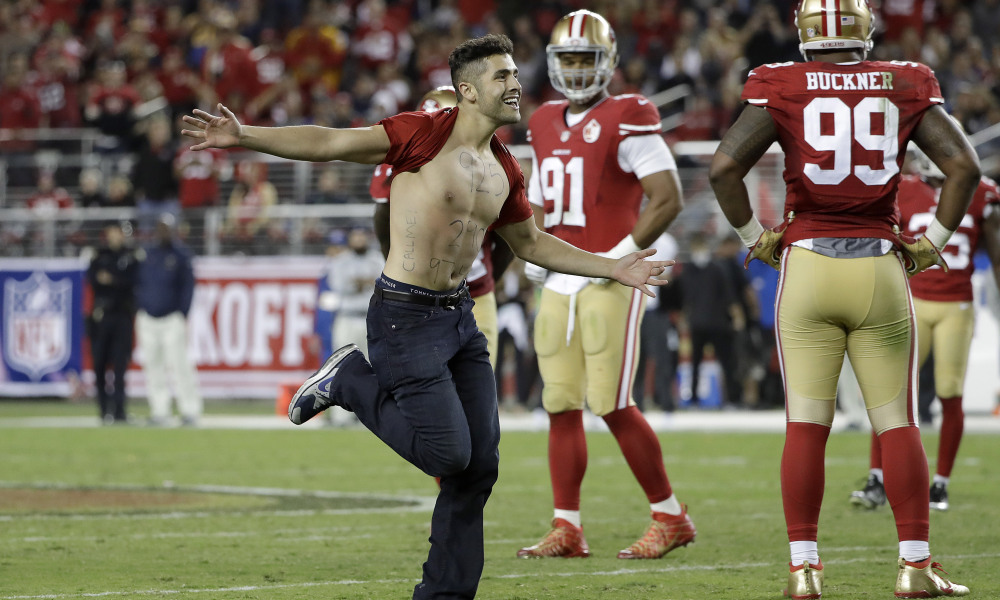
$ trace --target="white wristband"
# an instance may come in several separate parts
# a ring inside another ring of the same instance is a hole
[[[924,233],[925,237],[939,250],[943,249],[953,234],[955,230],[950,230],[945,227],[934,217]]]
[[[633,236],[630,234],[623,239],[613,248],[606,253],[606,257],[617,259],[634,252],[641,250],[634,240]]]
[[[752,247],[758,240],[765,230],[763,226],[754,215],[748,222],[735,230],[741,239],[744,245],[748,248]]]

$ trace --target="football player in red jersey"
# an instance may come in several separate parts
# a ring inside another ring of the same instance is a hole
[[[974,325],[974,310],[972,279],[974,270],[973,255],[980,241],[990,257],[995,281],[1000,281],[1000,189],[995,181],[983,176],[968,210],[955,233],[941,250],[948,264],[948,271],[936,266],[915,276],[910,280],[917,325],[918,367],[923,365],[933,349],[935,354],[934,367],[935,392],[941,403],[942,413],[937,463],[930,491],[930,508],[944,511],[949,507],[947,488],[964,429],[963,390]],[[934,216],[945,174],[921,152],[917,152],[913,162],[919,175],[905,175],[900,182],[897,197],[903,227],[909,235],[917,236],[923,232]],[[881,449],[877,437],[872,437],[869,481],[864,489],[851,493],[851,503],[868,508],[876,508],[885,503]]]
[[[795,15],[804,62],[763,65],[751,70],[741,96],[748,105],[723,138],[710,166],[710,180],[725,216],[751,251],[747,259],[759,258],[781,271],[775,308],[778,343],[786,397],[786,440],[781,463],[782,494],[791,557],[786,594],[794,598],[820,598],[824,572],[817,546],[818,522],[824,487],[824,453],[834,414],[837,382],[846,351],[855,370],[871,423],[883,450],[886,491],[893,510],[900,545],[895,595],[902,598],[968,594],[968,589],[936,574],[929,547],[928,477],[926,459],[913,413],[916,365],[915,323],[906,277],[942,262],[940,253],[960,224],[981,176],[978,159],[968,140],[943,110],[939,84],[930,69],[916,62],[867,62],[874,22],[867,0],[801,0]],[[895,202],[906,145],[912,139],[946,174],[937,210],[919,239],[901,238]],[[784,149],[786,194],[782,224],[766,231],[754,215],[743,178],[774,141]]]
[[[553,86],[568,99],[541,105],[529,120],[528,137],[532,151],[532,170],[528,190],[538,227],[579,247],[614,258],[650,246],[682,210],[681,189],[674,159],[661,136],[661,121],[657,108],[639,95],[608,96],[607,87],[618,61],[616,37],[608,21],[593,12],[580,10],[563,17],[554,28],[547,50],[549,75]],[[665,470],[659,441],[631,397],[645,298],[616,283],[552,273],[530,264],[525,266],[529,278],[544,286],[535,323],[535,347],[543,383],[542,403],[549,416],[549,465],[555,511],[551,529],[538,544],[518,550],[520,557],[589,557],[581,523],[580,494],[588,459],[582,412],[585,404],[608,425],[650,504],[653,519],[644,536],[618,554],[619,558],[658,558],[695,538],[695,526],[674,494]],[[645,209],[640,209],[644,193],[650,199]]]
[[[499,237],[488,232],[484,237],[482,246],[467,276],[470,296],[474,301],[473,312],[478,327],[486,337],[491,364],[496,368],[498,339],[497,318],[497,304],[493,286],[514,256],[508,245]],[[369,192],[376,205],[374,217],[374,227],[383,255],[388,258],[389,248],[389,193],[392,170],[392,165],[380,164],[375,169],[370,184]],[[450,86],[442,86],[425,93],[416,109],[425,112],[434,112],[443,108],[456,106],[457,101],[454,88]]]

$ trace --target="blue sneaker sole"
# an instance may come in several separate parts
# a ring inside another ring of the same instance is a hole
[[[359,350],[358,346],[352,343],[342,347],[334,352],[318,370],[308,379],[303,383],[293,396],[289,405],[288,416],[290,421],[297,425],[301,425],[334,404],[332,400],[317,410],[315,406],[316,391],[318,392],[318,385],[332,374],[341,363],[352,353]]]

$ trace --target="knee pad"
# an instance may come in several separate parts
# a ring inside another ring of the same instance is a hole
[[[534,326],[534,342],[536,354],[541,357],[546,357],[555,355],[561,347],[565,347],[565,342],[566,326],[565,322],[560,322],[553,313],[543,311],[538,313]]]

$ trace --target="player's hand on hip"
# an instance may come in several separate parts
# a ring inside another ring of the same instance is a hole
[[[935,265],[939,265],[947,273],[948,266],[940,252],[927,237],[922,235],[915,240],[911,237],[897,234],[897,241],[903,256],[906,273],[910,277]]]
[[[524,273],[526,278],[533,283],[540,285],[544,285],[548,272],[545,268],[529,262],[525,262]]]
[[[226,107],[220,103],[217,106],[222,116],[215,116],[199,109],[193,109],[193,116],[187,115],[183,116],[183,121],[195,129],[183,129],[181,134],[202,141],[191,147],[192,150],[202,150],[210,148],[228,148],[239,144],[241,133],[241,126],[235,115]]]
[[[750,247],[744,262],[745,269],[753,259],[758,259],[775,269],[780,271],[781,255],[781,241],[784,231],[783,225],[775,229],[765,229],[754,245]]]
[[[676,262],[672,260],[664,261],[656,261],[644,260],[657,252],[654,248],[650,248],[629,254],[618,260],[613,269],[612,276],[618,282],[638,289],[650,297],[656,296],[647,286],[659,286],[668,284],[668,280],[657,278]]]

